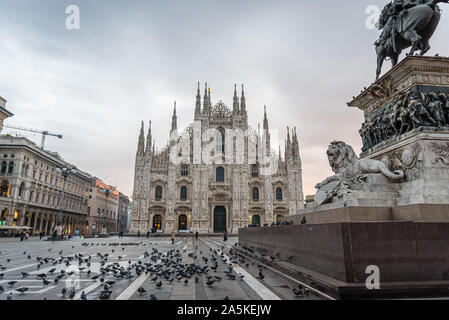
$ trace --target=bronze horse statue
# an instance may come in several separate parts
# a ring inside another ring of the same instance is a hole
[[[438,3],[448,3],[449,0],[422,0],[422,3],[416,5],[406,9],[402,15],[398,17],[398,23],[394,23],[392,35],[382,44],[376,44],[377,61],[376,82],[379,78],[383,62],[387,58],[391,59],[393,68],[398,62],[399,56],[405,48],[412,47],[408,55],[413,55],[416,50],[421,49],[420,55],[424,55],[430,48],[429,41],[436,29],[439,23],[441,15]],[[387,5],[382,12],[378,23],[380,29],[385,27],[389,18],[388,11],[391,7]]]

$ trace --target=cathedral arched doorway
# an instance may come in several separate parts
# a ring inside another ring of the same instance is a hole
[[[153,227],[154,231],[161,230],[162,228],[162,216],[160,214],[156,214],[155,216],[154,214],[153,221]]]
[[[260,216],[258,215],[253,215],[252,217],[251,224],[254,226],[260,226]]]
[[[179,217],[179,221],[178,228],[179,231],[183,230],[187,230],[187,216],[185,214],[181,214]]]
[[[226,229],[226,211],[225,207],[221,206],[217,206],[214,210],[214,220],[213,218],[214,224],[214,233],[221,233],[225,231]]]

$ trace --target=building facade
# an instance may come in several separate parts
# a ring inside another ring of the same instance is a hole
[[[63,178],[58,172],[57,168],[67,167],[72,168],[73,166],[65,161],[55,153],[51,153],[38,148],[35,143],[23,137],[15,137],[8,135],[1,135],[0,143],[0,224],[14,226],[25,226],[33,228],[35,234],[42,232],[47,235],[52,233],[57,222],[62,199]],[[65,234],[80,235],[85,234],[86,226],[88,195],[88,189],[92,179],[88,174],[76,169],[76,172],[68,176],[66,180],[64,202],[62,206],[62,224]]]
[[[94,178],[89,188],[88,201],[88,213],[87,224],[88,234],[95,235],[101,234],[104,226],[108,232],[117,232],[117,224],[119,205],[119,191],[115,188],[106,184],[101,180],[97,178]],[[109,190],[108,196],[106,196],[105,190]]]
[[[278,215],[296,214],[298,210],[304,208],[301,161],[296,130],[288,130],[283,157],[271,148],[271,140],[266,109],[264,113],[263,130],[255,130],[248,126],[248,117],[243,87],[239,98],[235,87],[232,110],[221,101],[212,106],[210,89],[206,86],[202,99],[198,83],[194,115],[194,123],[178,135],[176,105],[173,112],[169,143],[161,150],[156,150],[151,131],[151,123],[145,140],[143,121],[141,127],[136,155],[132,212],[130,233],[152,231],[164,233],[194,231],[202,233],[219,233],[223,232],[236,233],[239,228],[249,225],[261,225],[273,222]]]
[[[6,108],[6,104],[7,100],[0,96],[0,133],[3,129],[3,121],[8,118],[13,116],[13,114],[9,111]]]
[[[119,193],[119,199],[118,212],[117,231],[120,232],[124,232],[124,233],[128,231],[128,217],[129,197],[124,194],[120,192]]]

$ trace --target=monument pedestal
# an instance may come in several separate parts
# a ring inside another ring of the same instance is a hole
[[[409,56],[347,104],[351,107],[356,107],[364,112],[365,121],[360,131],[364,146],[359,159],[351,147],[342,142],[331,142],[327,154],[335,175],[319,183],[315,201],[296,215],[281,217],[280,221],[293,221],[294,225],[275,226],[260,228],[239,229],[239,244],[253,252],[279,257],[275,270],[289,265],[299,270],[295,275],[308,279],[313,278],[313,283],[339,298],[436,296],[449,294],[449,258],[446,251],[449,245],[449,58]],[[380,274],[380,290],[368,290],[364,284],[370,273],[366,272],[369,266],[378,267]],[[299,225],[304,216],[308,224]]]

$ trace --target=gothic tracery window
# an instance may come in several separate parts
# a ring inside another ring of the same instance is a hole
[[[283,200],[283,193],[282,188],[278,187],[277,189],[276,187],[276,200],[281,201]]]
[[[257,187],[253,187],[252,192],[252,199],[255,201],[259,201],[259,188]]]
[[[155,192],[155,198],[159,200],[162,199],[162,188],[159,184],[157,187],[156,185]]]
[[[225,136],[223,131],[220,127],[218,130],[217,128],[216,139],[216,151],[220,152],[224,152],[225,150]]]
[[[189,166],[186,164],[182,164],[181,167],[181,176],[188,176],[189,174]]]
[[[251,167],[251,176],[254,177],[258,177],[259,175],[259,168],[258,164],[253,164]]]
[[[225,175],[224,168],[220,166],[216,168],[216,182],[224,182],[224,177]]]
[[[186,186],[182,186],[180,190],[180,199],[182,200],[186,200],[187,198],[187,188]]]

